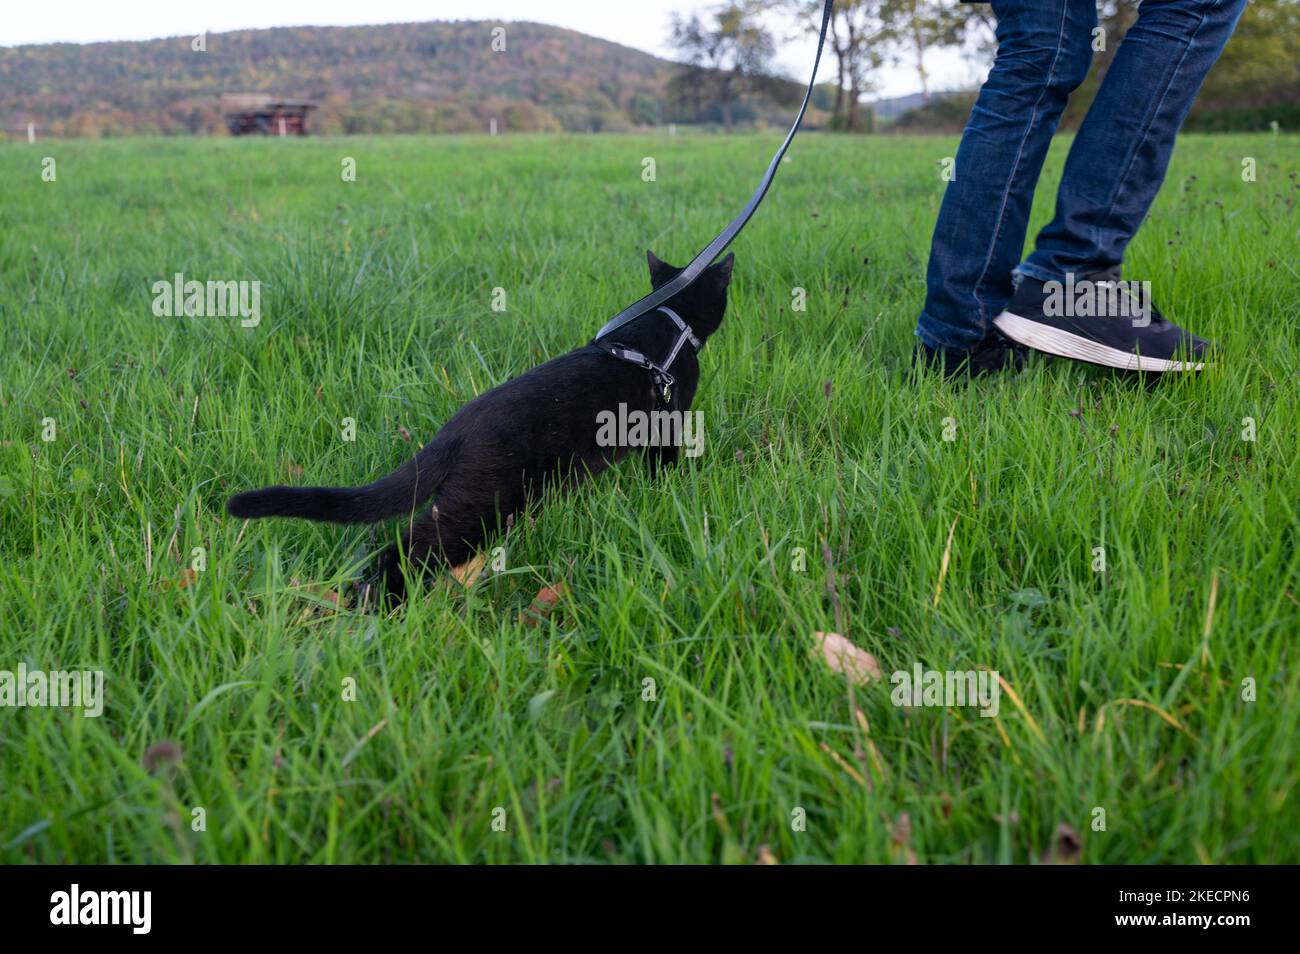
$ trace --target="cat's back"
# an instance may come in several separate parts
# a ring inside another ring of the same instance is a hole
[[[589,403],[594,408],[609,398],[606,392],[610,377],[622,370],[605,353],[589,345],[583,345],[534,367],[486,391],[467,402],[444,426],[443,430],[479,429],[490,423],[501,423],[520,428],[537,425],[537,418],[560,414],[573,414]]]

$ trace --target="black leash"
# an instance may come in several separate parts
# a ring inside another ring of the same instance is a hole
[[[764,197],[788,148],[799,129],[814,89],[817,73],[835,0],[825,0],[816,56],[806,92],[794,123],[782,144],[771,161],[760,184],[738,216],[729,224],[675,277],[615,315],[598,332],[592,343],[618,357],[614,349],[622,346],[604,344],[602,340],[635,319],[655,310],[669,311],[661,307],[667,300],[692,284],[735,238],[747,223]],[[658,366],[639,353],[635,353],[657,377],[656,387],[660,378],[667,377],[670,392],[672,380],[667,370],[687,339],[680,334],[668,360]],[[682,330],[689,333],[680,317],[668,312]],[[700,346],[695,342],[693,346],[697,352]]]

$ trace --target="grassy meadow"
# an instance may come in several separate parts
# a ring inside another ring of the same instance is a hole
[[[1037,357],[1021,372],[959,385],[908,373],[928,245],[954,140],[801,136],[761,210],[739,241],[728,317],[701,357],[705,452],[655,481],[632,459],[510,528],[490,571],[471,584],[433,578],[391,617],[356,612],[334,598],[397,530],[229,519],[222,508],[230,492],[273,483],[361,484],[396,467],[468,398],[588,339],[610,314],[648,289],[644,249],[681,265],[743,205],[779,139],[770,135],[68,141],[0,145],[0,670],[103,670],[105,710],[97,719],[66,708],[0,708],[0,862],[485,862],[1256,863],[1300,860],[1300,678],[1296,659],[1300,620],[1300,232],[1297,136],[1184,137],[1149,221],[1131,248],[1125,278],[1148,279],[1165,314],[1220,344],[1222,360],[1202,375],[1152,382]],[[993,669],[1006,681],[994,719],[965,707],[894,706],[890,673]],[[185,279],[261,282],[260,319],[155,316],[154,282]],[[854,685],[812,653],[816,631],[838,632],[877,659],[885,678]],[[1058,140],[1047,162],[1030,237],[1049,217],[1069,138]],[[528,608],[543,586],[565,589],[549,613]]]

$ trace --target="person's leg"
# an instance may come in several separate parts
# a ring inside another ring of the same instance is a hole
[[[1039,233],[1034,252],[1016,270],[1019,282],[1014,296],[994,324],[1011,341],[1048,353],[1116,368],[1157,372],[1202,370],[1210,343],[1167,320],[1151,305],[1148,282],[1120,281],[1120,267],[1125,249],[1144,219],[1162,183],[1178,132],[1204,79],[1232,32],[1246,0],[1143,0],[1138,19],[1124,39],[1068,154],[1053,221]]]
[[[1043,281],[1110,269],[1121,263],[1125,249],[1143,221],[1163,181],[1178,132],[1206,76],[1232,32],[1247,0],[1143,0],[1136,23],[1128,31],[1071,147],[1060,184],[1054,219],[1037,236],[1035,250],[1017,271]]]
[[[969,351],[990,336],[991,322],[1012,294],[1011,269],[1021,260],[1034,188],[1053,134],[1071,91],[1080,85],[1092,61],[1091,32],[1096,22],[1095,0],[994,0],[998,45],[995,63],[971,113],[956,155],[955,178],[947,185],[934,231],[927,274],[927,295],[915,334],[926,347],[951,351]]]

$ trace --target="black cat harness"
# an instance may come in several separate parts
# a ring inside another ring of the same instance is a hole
[[[689,344],[693,352],[698,353],[704,345],[677,313],[665,306],[658,306],[655,310],[666,315],[678,327],[678,334],[667,356],[661,364],[635,349],[597,337],[592,344],[614,357],[646,369],[650,372],[658,402],[665,407],[670,405],[672,388],[676,380],[668,370],[684,346]]]
[[[792,127],[769,164],[761,182],[738,216],[730,223],[672,279],[612,317],[597,333],[592,344],[614,357],[650,370],[659,401],[666,405],[670,399],[674,380],[668,369],[686,344],[699,351],[702,344],[679,315],[664,306],[664,302],[692,284],[727,247],[745,226],[763,199],[789,146],[799,129],[811,98],[835,0],[825,0],[818,44],[811,76],[801,105]],[[606,340],[616,331],[636,319],[656,311],[666,314],[678,328],[678,335],[665,361],[657,362],[637,350]]]

